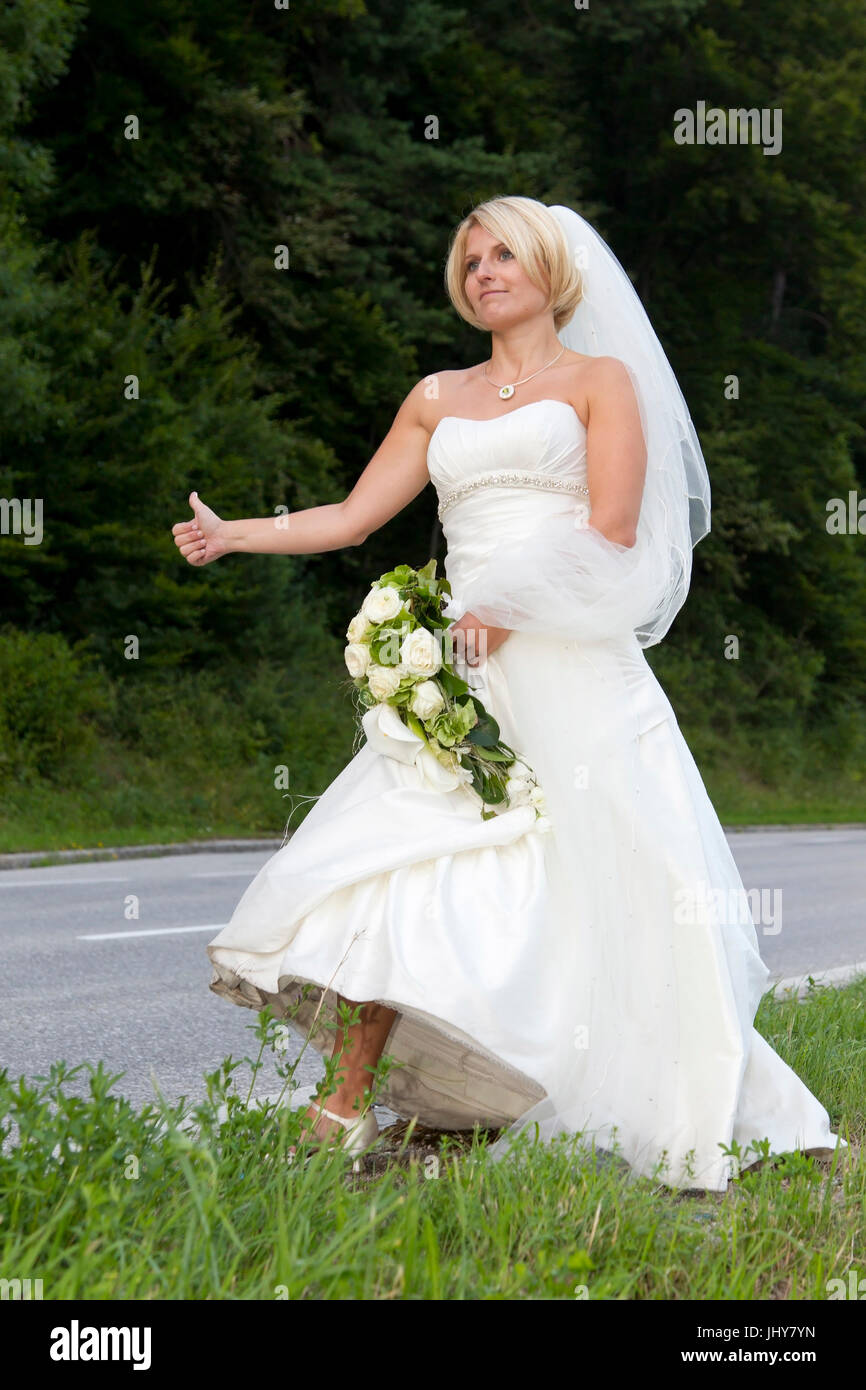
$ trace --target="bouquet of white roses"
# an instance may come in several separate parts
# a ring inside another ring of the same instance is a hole
[[[536,810],[536,829],[548,830],[543,794],[532,771],[500,737],[499,725],[453,668],[452,620],[442,614],[443,596],[451,593],[449,580],[436,578],[436,562],[433,558],[420,570],[403,564],[376,580],[348,628],[345,661],[357,694],[357,705],[365,711],[360,721],[367,739],[377,750],[416,766],[428,784],[442,791],[462,786],[481,800],[481,816],[486,819],[516,805],[531,804]]]

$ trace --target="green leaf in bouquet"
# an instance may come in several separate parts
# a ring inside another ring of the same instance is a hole
[[[488,713],[483,704],[476,696],[470,695],[478,716],[478,722],[472,729],[468,736],[470,742],[487,747],[496,747],[500,742],[500,729],[495,719]]]
[[[409,729],[427,742],[427,736],[424,728],[419,718],[412,711],[407,711],[405,721]]]
[[[386,634],[393,634],[398,641],[402,641],[409,631],[414,630],[418,625],[417,618],[405,603],[402,608],[392,617],[380,624],[372,635],[372,641]]]
[[[494,805],[503,803],[507,799],[504,787],[486,773],[485,769],[473,759],[469,761],[472,778],[472,786],[485,803]]]
[[[460,726],[465,729],[466,733],[473,729],[476,724],[478,717],[476,707],[476,703],[470,695],[467,699],[460,701],[456,701],[454,708],[460,712]]]
[[[466,760],[463,765],[468,766],[471,773],[471,785],[478,795],[483,799],[484,788],[480,769],[474,760]]]
[[[435,619],[435,624],[442,634],[440,639],[443,661],[447,662],[449,666],[453,667],[454,659],[454,649],[455,645],[453,635],[450,630],[452,624],[452,620]]]
[[[380,576],[376,584],[380,587],[392,587],[401,589],[414,580],[415,572],[410,566],[403,564]]]
[[[382,626],[370,639],[370,649],[374,660],[382,665],[393,666],[399,663],[401,646],[407,635],[418,626],[403,609],[387,626]],[[402,625],[397,627],[398,619]]]
[[[442,605],[443,597],[451,595],[451,582],[444,576],[436,578],[436,562],[433,558],[424,567],[418,570],[418,592],[428,600],[431,606],[431,614],[435,614],[438,625],[451,623],[454,619],[443,619],[438,616]]]
[[[479,756],[489,761],[503,763],[510,763],[514,760],[510,753],[503,750],[499,747],[494,748],[476,744],[473,751]]]
[[[437,679],[447,695],[452,698],[466,693],[470,690],[468,684],[444,665],[437,674]]]
[[[483,777],[483,781],[485,789],[484,794],[484,799],[486,803],[495,805],[507,802],[507,795],[504,787],[497,780],[487,777]]]
[[[373,639],[370,644],[371,662],[380,665],[396,665],[400,656],[394,657],[394,643],[385,637],[384,639]]]

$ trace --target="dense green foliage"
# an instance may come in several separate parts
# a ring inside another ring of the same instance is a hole
[[[351,752],[351,707],[340,690],[342,633],[370,579],[399,561],[418,566],[444,554],[431,488],[361,547],[309,557],[231,557],[197,572],[180,561],[170,536],[192,486],[222,515],[262,515],[341,499],[380,443],[402,398],[420,376],[483,359],[487,341],[454,316],[441,281],[450,228],[477,200],[513,191],[577,207],[599,227],[631,274],[677,372],[703,444],[713,487],[713,532],[696,550],[691,596],[664,644],[649,653],[689,736],[710,759],[725,745],[746,765],[752,747],[792,764],[820,733],[820,753],[853,768],[866,750],[866,537],[827,533],[827,501],[863,489],[866,358],[863,115],[866,16],[855,0],[808,6],[804,0],[612,0],[581,11],[551,0],[509,8],[488,0],[294,0],[289,9],[227,0],[149,0],[129,8],[103,0],[13,0],[0,17],[0,497],[44,499],[43,543],[0,534],[4,670],[21,659],[19,632],[52,636],[63,663],[99,664],[76,712],[108,744],[158,756],[139,711],[170,703],[179,736],[197,719],[200,679],[209,673],[224,696],[226,774],[257,738],[264,786],[276,760],[303,767],[303,790],[318,791]],[[676,144],[674,112],[697,105],[782,109],[784,146]],[[57,725],[12,753],[8,747],[22,704],[0,702],[0,756],[19,778],[69,780]],[[271,790],[248,824],[260,829],[283,814]],[[276,246],[289,247],[289,270],[275,269]],[[739,659],[725,659],[728,636],[740,638]],[[139,658],[128,659],[128,635],[139,637]]]

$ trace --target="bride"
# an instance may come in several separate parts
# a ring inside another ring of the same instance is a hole
[[[433,481],[447,544],[445,571],[453,589],[446,612],[467,645],[458,667],[543,788],[549,821],[545,832],[531,805],[518,803],[485,820],[470,789],[440,790],[370,737],[247,888],[228,924],[208,946],[215,992],[250,1008],[270,1006],[320,1051],[344,1054],[336,1088],[306,1110],[309,1137],[360,1152],[378,1133],[367,1087],[383,1051],[393,1058],[380,1098],[400,1115],[445,1128],[503,1128],[490,1153],[500,1159],[523,1130],[545,1138],[568,1134],[623,1157],[633,1171],[678,1187],[723,1190],[740,1165],[768,1152],[825,1152],[844,1142],[831,1132],[826,1110],[752,1026],[767,977],[742,880],[670,704],[643,653],[663,638],[689,591],[692,548],[709,530],[710,490],[700,444],[671,368],[628,278],[607,245],[578,213],[520,196],[481,203],[455,228],[445,280],[455,311],[491,339],[487,361],[420,380],[404,400],[384,441],[344,501],[275,518],[223,521],[192,492],[193,519],[172,528],[180,554],[197,567],[233,552],[301,554],[361,544]]]

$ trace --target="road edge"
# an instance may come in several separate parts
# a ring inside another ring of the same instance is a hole
[[[255,851],[279,848],[290,839],[292,831],[283,838],[262,837],[246,839],[240,837],[166,844],[152,844],[125,846],[102,846],[64,850],[43,850],[8,852],[0,853],[0,870],[27,867],[52,867],[60,864],[213,852],[228,852]],[[778,823],[722,826],[725,834],[756,833],[764,831],[787,831],[866,830],[866,822],[828,822],[799,824]]]
[[[279,848],[285,843],[284,839],[256,838],[194,841],[171,844],[155,844],[97,847],[85,849],[28,851],[0,853],[0,870],[31,867],[53,867],[68,863],[110,861],[146,857],[159,857],[214,852],[260,851]]]
[[[777,980],[770,987],[776,999],[791,998],[803,999],[809,994],[812,987],[811,981],[818,987],[822,986],[835,988],[844,986],[866,975],[866,960],[847,965],[831,968],[821,972],[810,972]]]

